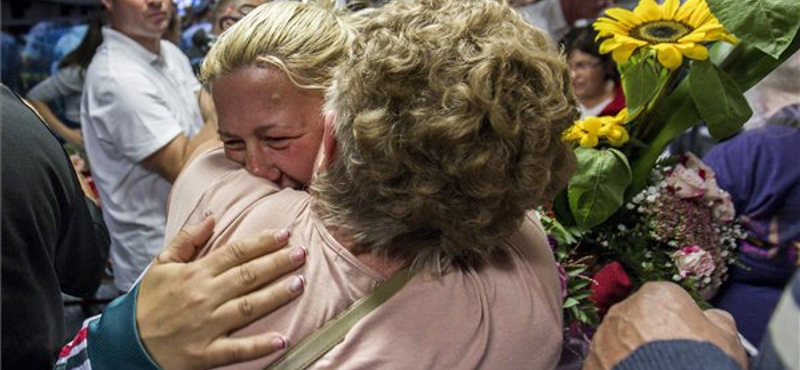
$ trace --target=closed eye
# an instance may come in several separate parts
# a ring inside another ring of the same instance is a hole
[[[243,141],[241,140],[222,140],[223,145],[226,150],[240,151],[245,149],[245,145]]]

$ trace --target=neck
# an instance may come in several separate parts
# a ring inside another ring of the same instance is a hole
[[[407,264],[403,260],[380,257],[368,252],[362,252],[353,254],[357,259],[371,268],[379,272],[385,278],[389,278],[397,271],[403,268]],[[349,251],[354,250],[354,244],[351,237],[340,230],[332,227],[327,227],[329,232],[343,247]]]
[[[122,33],[136,42],[149,51],[158,54],[160,51],[160,43],[161,39],[159,38],[144,37],[131,34],[117,27],[113,27],[113,29],[121,33]]]
[[[604,86],[601,94],[596,95],[591,97],[586,97],[581,99],[581,103],[587,108],[592,108],[596,106],[605,100],[614,96],[615,92],[614,90],[615,84],[613,80],[608,80]]]

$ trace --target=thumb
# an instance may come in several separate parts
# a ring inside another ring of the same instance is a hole
[[[171,263],[185,263],[191,261],[197,253],[200,248],[206,243],[213,233],[215,222],[213,216],[209,216],[201,222],[197,224],[191,225],[183,229],[176,235],[156,258],[153,264],[156,265]]]

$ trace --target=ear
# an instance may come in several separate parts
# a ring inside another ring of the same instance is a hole
[[[107,11],[112,11],[113,9],[113,7],[112,0],[101,0],[102,5],[103,4]]]
[[[319,164],[320,169],[324,170],[328,168],[333,162],[337,153],[338,143],[335,134],[334,124],[336,116],[335,112],[329,111],[324,115],[324,126],[321,153],[322,151],[322,157]]]

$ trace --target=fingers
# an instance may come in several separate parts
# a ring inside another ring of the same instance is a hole
[[[287,347],[288,343],[285,337],[278,333],[273,332],[246,337],[236,338],[222,338],[214,342],[207,348],[206,353],[208,357],[210,367],[256,359],[266,356],[274,352],[279,351]]]
[[[168,263],[172,262],[177,263],[183,263],[188,262],[194,258],[198,251],[208,240],[212,235],[215,222],[213,216],[209,216],[201,222],[197,224],[191,225],[183,229],[166,245],[164,249],[156,258],[154,263],[155,265]]]
[[[266,315],[290,301],[302,293],[305,286],[305,281],[303,277],[299,276],[292,276],[280,282],[254,292],[229,301],[223,304],[217,312],[220,321],[224,323],[225,327],[238,329]]]
[[[237,297],[252,291],[273,281],[291,271],[295,270],[305,262],[307,255],[307,249],[299,245],[298,247],[286,248],[268,255],[254,259],[241,265],[234,267],[219,275],[215,283],[217,291],[226,299]]]
[[[290,233],[287,228],[276,232],[272,230],[265,232],[254,238],[232,242],[211,252],[207,257],[198,261],[215,276],[223,273],[234,267],[239,266],[255,258],[275,251],[287,244]]]

